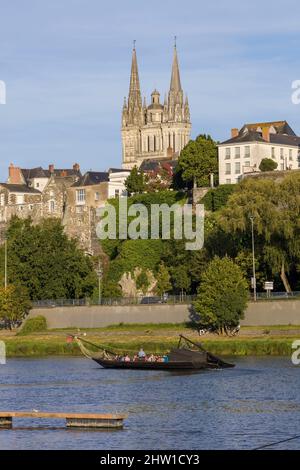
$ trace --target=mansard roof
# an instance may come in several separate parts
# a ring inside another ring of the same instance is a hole
[[[109,173],[107,172],[98,172],[88,171],[76,182],[71,186],[74,187],[78,187],[95,185],[99,184],[103,182],[108,182],[109,180]]]
[[[262,122],[250,124],[245,124],[240,130],[237,136],[229,139],[221,143],[220,145],[229,144],[234,144],[256,142],[266,142],[281,145],[296,146],[300,146],[300,139],[286,121],[274,121],[270,122]],[[269,140],[263,139],[264,131],[270,129],[269,136]]]

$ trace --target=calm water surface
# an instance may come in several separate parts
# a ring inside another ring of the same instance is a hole
[[[0,449],[192,449],[250,449],[300,434],[300,368],[292,365],[289,358],[233,358],[237,368],[225,370],[193,373],[105,370],[85,358],[52,358],[42,359],[9,359],[7,365],[0,367],[0,410],[25,410],[87,412],[125,412],[129,414],[124,431],[87,431],[65,429],[62,420],[15,420],[14,429],[0,430]],[[300,449],[300,438],[288,443],[277,445],[276,449]]]

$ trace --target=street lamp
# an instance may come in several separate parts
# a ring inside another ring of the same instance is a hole
[[[252,216],[250,216],[251,225],[252,241],[252,253],[253,271],[253,287],[254,301],[258,300],[257,299],[256,286],[256,279],[255,260],[255,251],[254,232],[254,217]]]
[[[7,287],[7,238],[5,235],[5,252],[4,269],[5,273],[4,280],[4,286],[6,291]]]
[[[101,304],[101,284],[102,276],[103,272],[100,259],[99,260],[98,265],[98,269],[96,271],[98,278],[98,302],[100,306]]]

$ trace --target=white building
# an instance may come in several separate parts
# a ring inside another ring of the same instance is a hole
[[[299,169],[300,165],[299,155],[300,139],[291,128],[286,121],[277,121],[275,122],[245,124],[240,130],[236,129],[232,129],[230,139],[218,145],[219,167],[219,184],[234,184],[240,181],[244,174],[259,172],[259,167],[262,160],[266,158],[273,159],[277,164],[277,171]]]
[[[125,186],[125,182],[130,173],[130,170],[120,169],[109,169],[108,171],[109,175],[108,188],[108,198],[118,197],[127,195],[127,191]]]

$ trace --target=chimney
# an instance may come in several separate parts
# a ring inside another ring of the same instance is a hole
[[[9,172],[8,183],[11,184],[23,184],[24,182],[22,177],[21,170],[19,167],[16,167],[11,163],[9,167]]]
[[[53,164],[49,164],[49,171],[51,174],[54,173],[54,165]]]
[[[238,136],[239,134],[239,129],[237,128],[232,128],[231,131],[231,138],[234,138]]]
[[[262,136],[265,141],[270,142],[270,128],[268,127],[264,127],[266,128],[263,128],[262,132]]]
[[[80,170],[80,165],[78,163],[74,163],[76,164],[73,164],[73,169],[75,172],[79,172]]]

